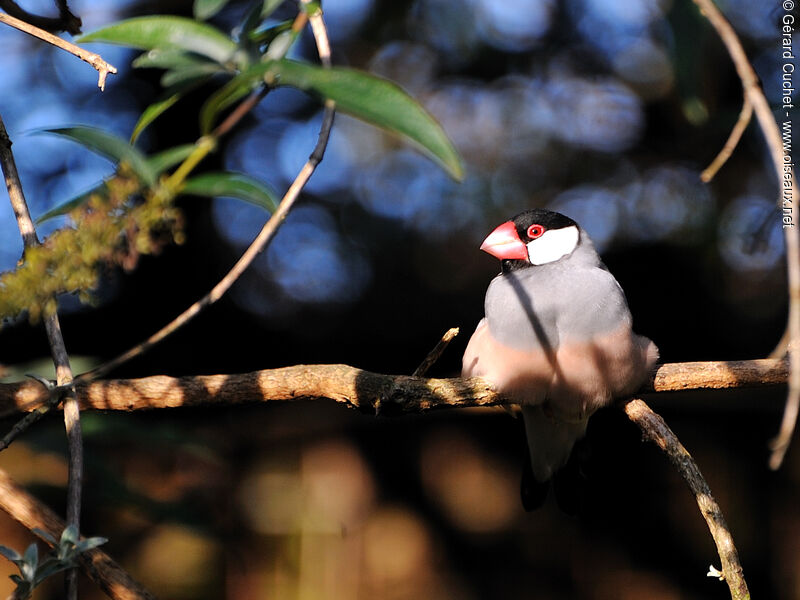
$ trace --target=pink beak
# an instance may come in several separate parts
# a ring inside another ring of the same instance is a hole
[[[499,259],[528,259],[528,253],[526,245],[522,242],[517,233],[515,224],[512,221],[508,221],[495,228],[483,242],[480,249]]]

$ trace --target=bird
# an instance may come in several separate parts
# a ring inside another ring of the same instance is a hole
[[[462,363],[462,377],[482,377],[514,404],[520,405],[527,438],[534,492],[525,492],[532,484],[523,477],[523,503],[528,511],[544,502],[551,477],[567,463],[575,443],[585,435],[588,418],[615,399],[633,394],[643,384],[659,359],[658,349],[651,340],[632,332],[632,318],[623,289],[601,260],[587,232],[572,219],[560,213],[540,208],[525,210],[492,230],[479,248],[500,260],[501,272],[491,280],[485,296],[484,315],[467,344]]]

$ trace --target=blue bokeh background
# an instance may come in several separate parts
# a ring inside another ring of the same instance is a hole
[[[499,265],[477,248],[492,228],[530,206],[556,209],[581,222],[626,292],[637,330],[655,340],[665,362],[759,358],[772,351],[784,330],[786,315],[785,259],[776,182],[761,132],[751,123],[734,154],[709,185],[699,175],[722,147],[742,107],[741,82],[714,31],[689,0],[324,0],[335,64],[363,69],[398,82],[437,118],[465,160],[466,178],[459,184],[407,143],[339,113],[324,160],[275,239],[222,300],[151,352],[113,373],[120,377],[240,372],[303,363],[346,363],[384,373],[411,373],[446,328],[459,325],[461,332],[431,374],[455,377],[467,338],[482,315],[483,293]],[[692,499],[665,461],[617,411],[601,411],[590,423],[587,504],[577,518],[564,516],[551,501],[541,512],[525,516],[517,503],[519,462],[525,447],[519,424],[501,413],[445,411],[416,418],[378,419],[313,402],[137,415],[87,415],[88,453],[109,463],[88,468],[86,521],[112,540],[109,548],[164,597],[519,598],[727,598],[726,586],[703,576],[717,558]],[[128,137],[141,111],[160,94],[159,72],[130,69],[135,52],[107,45],[89,46],[120,69],[101,94],[90,66],[5,26],[0,32],[0,113],[9,131],[29,205],[35,217],[112,174],[113,165],[71,142],[38,131],[85,123]],[[760,597],[795,598],[800,585],[799,463],[796,446],[782,472],[766,471],[767,442],[779,426],[783,389],[659,396],[652,400],[699,461],[732,524],[749,582]],[[105,360],[145,339],[212,287],[235,262],[269,215],[234,198],[184,198],[186,243],[142,259],[133,273],[106,272],[91,307],[66,297],[60,307],[68,350],[89,363]],[[273,90],[199,168],[241,170],[283,193],[314,147],[322,118],[320,102],[294,89]],[[781,104],[779,3],[720,0],[718,4],[738,31],[773,106]],[[205,86],[166,113],[136,143],[147,154],[198,139],[197,109],[215,86]],[[123,17],[159,12],[190,15],[192,2],[71,1],[87,32]],[[0,364],[27,365],[48,355],[43,333],[23,318],[0,328]],[[62,483],[30,455],[2,453],[0,463],[57,503]],[[0,202],[0,270],[13,269],[23,249],[8,202]],[[31,448],[55,452],[58,424],[54,420],[31,435]],[[247,2],[233,2],[211,22],[228,32],[240,21]],[[306,33],[291,52],[296,59],[315,61],[313,39]],[[22,2],[31,12],[52,13],[51,0]],[[407,572],[397,567],[407,548],[419,549]],[[274,18],[291,18],[297,9],[286,1]],[[66,223],[57,220],[40,227],[41,237]]]

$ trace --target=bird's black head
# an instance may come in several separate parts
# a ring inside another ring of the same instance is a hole
[[[571,227],[577,227],[577,223],[570,218],[560,213],[540,208],[534,208],[522,212],[516,215],[511,219],[521,240],[526,244],[535,239],[540,238],[547,230],[556,230]]]
[[[580,241],[580,231],[576,222],[562,214],[544,209],[537,208],[524,211],[496,228],[482,244],[481,249],[500,259],[503,272],[554,262],[572,253]]]

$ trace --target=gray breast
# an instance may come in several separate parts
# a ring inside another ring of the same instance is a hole
[[[623,292],[614,278],[603,266],[593,249],[589,248],[591,253],[579,253],[580,247],[572,256],[554,263],[522,269],[499,275],[491,283],[486,295],[485,310],[490,332],[497,341],[510,347],[522,350],[542,349],[549,352],[556,349],[563,340],[585,340],[617,329],[624,324],[630,324],[631,318]]]

